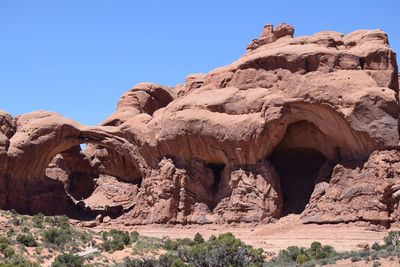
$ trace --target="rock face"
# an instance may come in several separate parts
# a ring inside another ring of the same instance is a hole
[[[194,74],[187,77],[186,82],[173,88],[149,83],[138,84],[122,96],[115,111],[98,126],[88,127],[51,112],[39,111],[13,118],[5,112],[0,112],[0,207],[30,213],[42,212],[50,214],[65,213],[75,216],[109,216],[128,224],[173,223],[199,223],[270,222],[292,213],[300,214],[304,223],[368,222],[387,226],[400,221],[399,83],[395,52],[389,47],[387,35],[382,30],[359,30],[346,35],[336,32],[321,32],[311,36],[294,37],[294,28],[286,23],[275,27],[266,24],[259,38],[250,43],[244,56],[231,64],[204,74]],[[80,149],[80,144],[88,145],[84,151]]]

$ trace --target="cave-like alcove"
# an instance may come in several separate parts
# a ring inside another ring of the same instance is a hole
[[[310,148],[288,148],[275,150],[271,155],[269,159],[278,172],[280,179],[280,183],[283,199],[282,217],[289,214],[299,214],[304,210],[310,199],[312,193],[314,189],[316,180],[320,169],[326,160],[325,156],[317,150]]]
[[[210,163],[206,165],[212,172],[213,174],[213,182],[211,188],[210,188],[212,193],[215,194],[218,192],[218,191],[222,176],[222,173],[225,167],[225,165],[223,164]]]
[[[212,171],[213,177],[213,181],[210,187],[211,196],[212,198],[211,203],[209,203],[209,207],[212,211],[214,209],[218,202],[217,198],[217,194],[219,190],[221,182],[223,175],[223,171],[225,167],[225,164],[209,163],[205,165],[207,166],[206,167]]]

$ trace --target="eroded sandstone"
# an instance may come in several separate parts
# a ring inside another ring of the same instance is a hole
[[[294,28],[286,23],[278,26],[266,25],[258,39],[253,40],[242,57],[233,63],[204,74],[189,75],[184,84],[170,87],[147,83],[137,84],[120,98],[115,112],[97,126],[85,126],[52,112],[38,111],[13,118],[5,112],[0,111],[0,208],[29,213],[43,212],[49,214],[65,213],[78,218],[83,217],[109,216],[128,225],[159,223],[189,224],[252,222],[268,223],[292,213],[300,213],[304,223],[368,222],[388,226],[399,221],[400,179],[399,114],[399,80],[396,55],[390,47],[386,33],[380,30],[360,30],[345,35],[331,30],[308,36],[294,37]],[[82,151],[79,144],[86,144],[87,148]]]

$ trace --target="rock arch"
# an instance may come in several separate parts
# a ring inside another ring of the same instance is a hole
[[[139,175],[144,176],[147,169],[147,164],[134,143],[123,137],[119,136],[115,133],[115,127],[84,127],[73,121],[64,118],[55,113],[45,112],[36,112],[22,116],[18,121],[18,125],[20,129],[10,140],[10,146],[8,150],[8,154],[10,159],[7,166],[8,179],[6,184],[9,194],[3,208],[7,208],[11,207],[24,212],[38,212],[50,207],[42,207],[43,203],[53,203],[57,199],[70,208],[73,204],[65,193],[62,183],[46,178],[45,171],[52,159],[57,155],[81,144],[94,144],[109,148],[127,158],[131,163],[132,167],[137,171]]]
[[[335,110],[331,106],[324,104],[318,104],[302,102],[290,102],[278,108],[272,108],[273,111],[266,110],[266,113],[271,112],[278,112],[279,118],[271,121],[267,121],[267,129],[270,129],[267,135],[267,142],[269,145],[263,152],[268,156],[281,142],[289,131],[289,138],[280,146],[303,146],[316,149],[322,153],[327,158],[333,160],[358,160],[367,158],[370,153],[380,145],[369,136],[368,133],[355,130],[342,114]],[[297,129],[293,131],[288,128],[291,125],[297,125]],[[268,114],[264,115],[268,118]]]

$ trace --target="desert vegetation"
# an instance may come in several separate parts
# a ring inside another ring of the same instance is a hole
[[[289,246],[278,253],[270,253],[246,244],[231,233],[223,233],[217,236],[212,236],[207,239],[197,232],[193,238],[171,239],[167,237],[159,238],[141,235],[135,231],[124,231],[115,229],[104,231],[94,231],[71,224],[69,219],[64,216],[46,216],[39,214],[32,216],[24,216],[12,211],[1,211],[0,231],[0,267],[32,267],[41,266],[64,267],[103,266],[126,267],[165,267],[172,266],[176,267],[189,266],[214,267],[219,266],[248,266],[252,267],[263,266],[320,266],[342,262],[354,265],[382,266],[382,261],[395,261],[400,264],[400,231],[390,231],[381,242],[372,244],[363,250],[338,252],[331,246],[315,241],[308,247]]]

